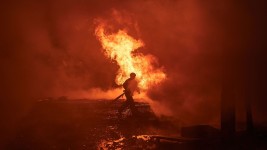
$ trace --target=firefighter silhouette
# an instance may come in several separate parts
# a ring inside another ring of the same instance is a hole
[[[128,106],[134,116],[135,114],[136,116],[137,110],[134,103],[133,95],[136,90],[139,94],[140,92],[140,90],[139,90],[137,81],[135,79],[136,75],[135,73],[131,73],[129,78],[123,83],[124,92],[126,99],[126,100],[118,110],[118,117],[120,118],[122,117],[122,113]]]

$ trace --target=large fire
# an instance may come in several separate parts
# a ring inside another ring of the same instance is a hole
[[[162,68],[155,68],[152,63],[156,61],[156,59],[153,55],[144,55],[138,52],[132,53],[139,48],[143,47],[144,45],[143,41],[135,39],[129,35],[126,30],[120,30],[116,33],[107,33],[106,29],[107,25],[101,23],[95,28],[95,33],[101,44],[104,50],[105,55],[109,58],[116,61],[120,68],[118,71],[115,82],[120,85],[128,78],[130,73],[132,72],[136,73],[139,84],[139,89],[146,90],[151,87],[158,84],[166,78],[166,74],[162,70]]]

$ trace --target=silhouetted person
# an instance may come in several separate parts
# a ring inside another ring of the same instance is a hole
[[[140,93],[138,86],[138,84],[136,80],[135,79],[136,75],[135,73],[131,73],[129,78],[123,83],[123,88],[125,89],[124,91],[126,98],[126,100],[119,109],[118,112],[120,113],[118,114],[119,118],[121,118],[122,112],[128,107],[129,107],[133,115],[136,115],[137,111],[137,110],[134,103],[133,97],[133,93],[137,90],[138,93]]]

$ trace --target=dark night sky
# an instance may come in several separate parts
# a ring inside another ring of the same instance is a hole
[[[168,78],[162,85],[149,91],[149,95],[153,100],[158,101],[172,112],[176,116],[190,123],[211,123],[218,122],[220,110],[221,82],[223,72],[222,68],[223,64],[227,64],[226,72],[232,76],[231,80],[235,85],[234,89],[237,96],[238,110],[242,110],[242,97],[244,97],[243,87],[249,82],[251,88],[250,92],[252,96],[255,118],[257,122],[267,121],[266,112],[266,53],[266,3],[260,0],[252,1],[230,1],[208,0],[204,1],[192,0],[159,0],[155,1],[131,0],[120,1],[116,0],[67,0],[60,0],[34,1],[28,0],[26,1],[8,1],[1,4],[0,44],[1,88],[1,120],[3,127],[14,128],[17,121],[27,113],[35,99],[42,97],[68,95],[68,92],[79,91],[84,91],[94,88],[100,88],[104,90],[114,88],[114,80],[118,66],[106,58],[101,51],[101,47],[94,34],[95,25],[94,19],[99,18],[108,19],[112,18],[111,12],[116,9],[123,17],[131,19],[128,27],[131,35],[144,41],[146,46],[138,51],[147,54],[151,54],[158,58],[159,65],[163,66]],[[132,24],[137,22],[137,27]],[[241,111],[238,115],[243,116]]]

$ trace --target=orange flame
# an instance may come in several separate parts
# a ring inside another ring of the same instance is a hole
[[[144,45],[143,41],[135,39],[127,34],[126,30],[120,30],[116,33],[107,34],[106,29],[106,24],[99,24],[95,30],[95,33],[100,42],[104,50],[105,55],[109,58],[116,61],[120,68],[118,71],[115,82],[120,85],[128,78],[130,73],[132,72],[136,73],[138,82],[139,80],[139,88],[146,91],[150,87],[158,84],[167,77],[161,68],[154,69],[156,68],[151,64],[156,61],[155,57],[151,55],[144,55],[140,53],[132,53],[139,48],[143,47]]]

